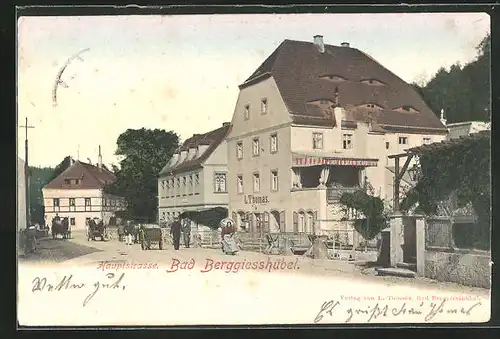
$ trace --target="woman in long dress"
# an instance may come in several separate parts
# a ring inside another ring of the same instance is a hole
[[[235,224],[233,220],[229,218],[225,218],[220,222],[222,250],[224,254],[234,255],[239,252],[239,248],[236,242],[235,236],[236,230]]]

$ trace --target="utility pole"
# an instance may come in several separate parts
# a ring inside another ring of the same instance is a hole
[[[30,216],[30,197],[29,193],[30,181],[29,175],[28,152],[28,128],[36,128],[33,126],[28,125],[28,118],[26,117],[25,121],[25,125],[18,126],[21,128],[25,128],[25,162],[24,166],[25,178],[25,188],[26,210],[26,226],[28,229],[31,223]]]

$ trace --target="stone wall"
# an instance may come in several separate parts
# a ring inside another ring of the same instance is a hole
[[[490,255],[488,252],[480,253],[472,253],[469,251],[464,251],[456,250],[452,252],[428,250],[425,253],[425,277],[442,281],[459,283],[465,285],[486,288],[491,288],[491,276]]]

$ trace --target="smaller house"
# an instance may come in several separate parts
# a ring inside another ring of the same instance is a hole
[[[222,127],[203,134],[195,134],[183,143],[158,175],[158,213],[160,223],[169,222],[184,212],[191,211],[199,211],[219,207],[228,208],[227,165],[227,153],[226,138],[232,126],[228,123],[223,123]]]
[[[50,224],[53,217],[57,215],[62,218],[69,217],[70,226],[74,229],[85,229],[86,221],[96,217],[102,219],[105,224],[114,224],[116,220],[115,212],[125,209],[126,205],[124,198],[107,194],[103,191],[105,186],[116,181],[116,176],[102,164],[102,157],[99,151],[99,160],[97,165],[93,165],[89,163],[71,160],[71,165],[63,172],[42,189],[43,195],[46,224]]]
[[[447,139],[453,139],[468,135],[482,131],[491,130],[491,123],[487,122],[475,121],[465,121],[467,122],[462,122],[447,124],[446,126],[449,132]]]

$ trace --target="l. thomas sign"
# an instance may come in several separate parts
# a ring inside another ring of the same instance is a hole
[[[244,198],[244,203],[247,204],[265,204],[269,203],[269,200],[267,196],[259,196],[249,195],[245,195]]]

